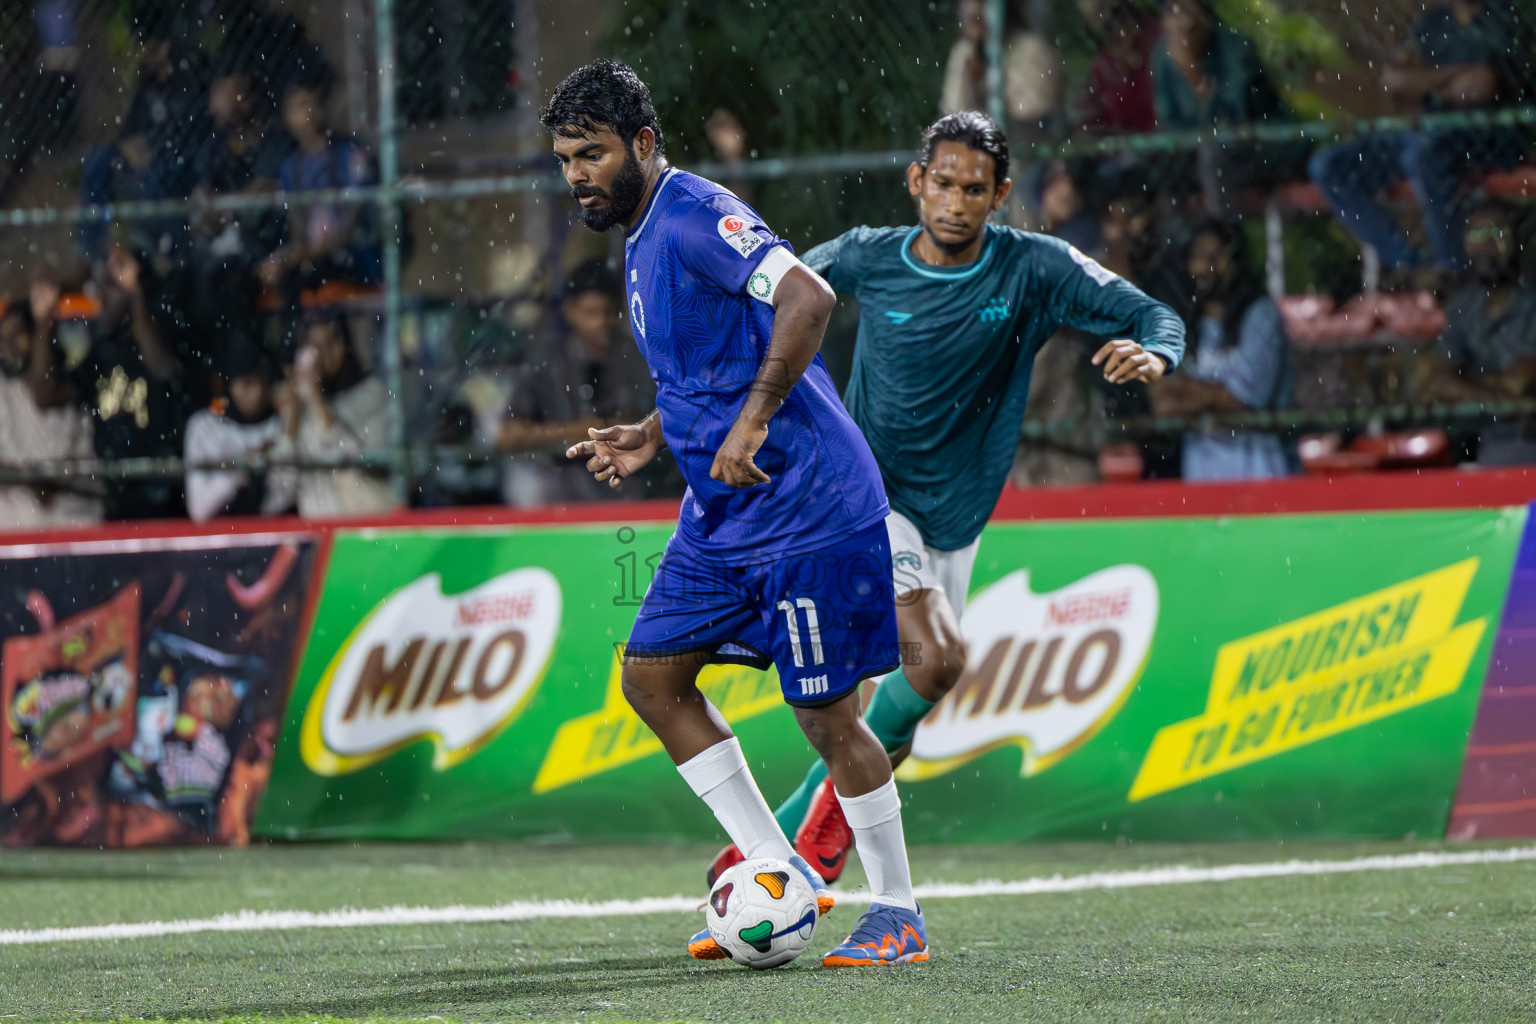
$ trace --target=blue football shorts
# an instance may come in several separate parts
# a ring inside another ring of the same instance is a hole
[[[709,652],[708,662],[745,664],[760,669],[777,664],[785,702],[795,706],[816,707],[834,703],[856,689],[863,679],[893,670],[900,662],[888,528],[883,520],[826,548],[746,566],[727,566],[671,541],[659,563],[625,647],[626,657],[660,658]]]

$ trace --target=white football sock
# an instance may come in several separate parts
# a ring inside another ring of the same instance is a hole
[[[837,796],[845,817],[854,834],[856,848],[869,882],[872,901],[914,911],[918,908],[914,899],[900,812],[900,801],[893,777],[881,787],[858,797]]]
[[[747,858],[771,857],[788,861],[794,854],[794,849],[773,816],[758,788],[742,753],[738,740],[733,736],[710,747],[677,767],[679,772],[698,796],[706,802],[730,838]]]

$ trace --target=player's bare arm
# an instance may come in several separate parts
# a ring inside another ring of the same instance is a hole
[[[716,455],[709,475],[714,479],[742,489],[771,480],[753,460],[768,435],[769,424],[818,351],[837,297],[823,279],[802,265],[790,269],[780,281],[774,294],[775,317],[769,348],[744,405]]]
[[[1151,382],[1161,379],[1167,371],[1167,364],[1162,356],[1145,349],[1136,341],[1128,339],[1119,339],[1107,342],[1094,355],[1091,361],[1094,366],[1102,366],[1103,378],[1110,383]]]
[[[604,428],[588,428],[589,439],[567,448],[566,457],[570,459],[587,458],[586,467],[598,481],[608,483],[611,488],[618,489],[624,480],[651,462],[666,446],[662,433],[659,411],[654,411],[638,424],[609,426]]]

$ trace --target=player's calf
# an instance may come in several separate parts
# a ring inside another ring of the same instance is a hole
[[[694,653],[680,656],[639,657],[626,654],[621,671],[621,691],[634,712],[660,739],[675,764],[681,764],[732,735],[694,683],[707,655]]]
[[[853,689],[839,701],[819,707],[794,707],[796,718],[808,741],[826,763],[839,793],[863,794],[876,788],[892,777],[889,759],[879,741],[870,730],[862,717],[857,690]]]
[[[936,703],[957,684],[964,671],[968,651],[956,615],[944,592],[936,589],[922,589],[906,594],[897,613],[903,645],[916,655],[905,659],[901,670],[914,693],[924,700]]]
[[[795,708],[802,729],[827,763],[839,805],[851,831],[870,885],[873,902],[904,911],[916,912],[900,813],[900,803],[887,754],[861,717],[856,691],[845,698],[820,708]]]

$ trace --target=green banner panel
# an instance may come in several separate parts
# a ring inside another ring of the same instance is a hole
[[[899,769],[912,841],[996,841],[1033,838],[1213,839],[1288,835],[1421,836],[1442,834],[1526,511],[1502,510],[992,524],[984,535],[963,625],[971,653],[965,677],[918,729],[911,758]],[[710,837],[719,830],[620,695],[617,655],[671,527],[661,525],[336,532],[311,636],[301,661],[257,831],[284,837],[539,837],[584,839]],[[811,757],[771,673],[720,665],[706,670],[699,684],[734,725],[770,803],[793,787]]]

